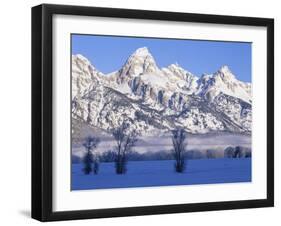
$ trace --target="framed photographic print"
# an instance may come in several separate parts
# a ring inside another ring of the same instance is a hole
[[[32,7],[32,217],[41,221],[47,221],[142,215],[245,208],[268,207],[274,205],[274,48],[274,23],[273,19],[121,9],[55,5],[43,5]]]

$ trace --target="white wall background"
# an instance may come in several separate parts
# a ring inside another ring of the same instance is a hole
[[[0,225],[38,225],[38,222],[30,218],[30,198],[31,138],[31,68],[31,8],[33,6],[43,2],[32,0],[24,1],[9,0],[1,2],[0,25],[0,67],[0,139],[2,144],[0,150],[1,155],[0,174]],[[281,202],[281,164],[279,164],[281,143],[281,122],[281,109],[280,105],[281,89],[276,87],[275,97],[275,141],[275,159],[276,164],[275,171],[276,191],[275,208],[265,208],[257,209],[191,213],[185,214],[156,215],[152,216],[74,221],[51,223],[57,225],[136,225],[174,225],[178,224],[185,225],[223,225],[234,226],[247,224],[256,225],[265,225],[271,222],[274,226],[280,220]],[[151,10],[176,11],[198,13],[221,14],[243,16],[266,17],[275,18],[275,84],[281,84],[281,80],[279,76],[281,72],[281,67],[278,63],[281,59],[281,20],[280,7],[277,0],[253,1],[237,0],[233,1],[219,0],[206,1],[200,0],[190,1],[172,0],[174,1],[148,0],[135,1],[131,0],[98,0],[94,1],[86,0],[62,0],[60,1],[48,1],[44,3],[83,5],[108,7],[131,8]]]

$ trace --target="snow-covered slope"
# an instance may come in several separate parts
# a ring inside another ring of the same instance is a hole
[[[72,97],[79,97],[90,91],[90,89],[94,86],[96,86],[99,81],[99,77],[103,77],[103,74],[95,69],[89,61],[88,59],[87,59],[83,56],[79,54],[77,55],[73,55],[72,58]]]
[[[139,134],[156,133],[162,133],[180,127],[191,133],[205,133],[213,131],[223,131],[247,133],[251,133],[251,84],[237,80],[228,67],[224,66],[212,75],[203,75],[199,78],[186,70],[176,63],[160,69],[152,55],[147,48],[143,47],[135,51],[128,59],[120,70],[106,75],[96,70],[86,58],[80,55],[72,56],[72,116],[76,121],[86,123],[92,127],[108,131],[119,126],[124,121],[128,122]]]
[[[222,92],[228,95],[239,98],[245,101],[246,102],[251,103],[251,84],[242,82],[242,81],[237,80],[235,76],[230,70],[227,66],[222,66],[217,72],[212,75],[203,75],[198,82],[199,83],[199,87],[197,93],[199,93],[207,98],[212,99],[216,96],[221,92]]]

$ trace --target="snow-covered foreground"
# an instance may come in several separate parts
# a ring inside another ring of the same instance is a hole
[[[251,158],[235,159],[226,159],[222,158],[220,159],[211,159],[189,160],[187,163],[186,171],[183,173],[178,173],[174,172],[173,167],[174,161],[170,160],[154,161],[133,161],[128,163],[128,169],[126,174],[120,175],[115,174],[114,163],[101,163],[99,173],[98,175],[90,174],[85,176],[82,171],[83,165],[81,164],[72,164],[72,190],[96,189],[111,188],[143,187],[156,186],[183,185],[202,184],[223,183],[246,182],[251,182]]]

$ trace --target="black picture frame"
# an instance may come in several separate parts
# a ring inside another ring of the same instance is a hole
[[[170,12],[152,11],[110,8],[106,8],[75,6],[57,5],[43,4],[32,8],[32,218],[42,221],[73,220],[76,219],[99,218],[173,213],[203,211],[236,209],[266,207],[274,206],[274,19],[260,18],[197,14]],[[53,195],[52,190],[52,114],[53,107],[52,80],[52,19],[54,14],[93,16],[102,17],[123,18],[189,22],[218,24],[229,25],[241,25],[267,27],[267,198],[265,199],[218,202],[187,204],[172,204],[168,205],[102,209],[84,210],[79,210],[56,212],[52,210]]]

